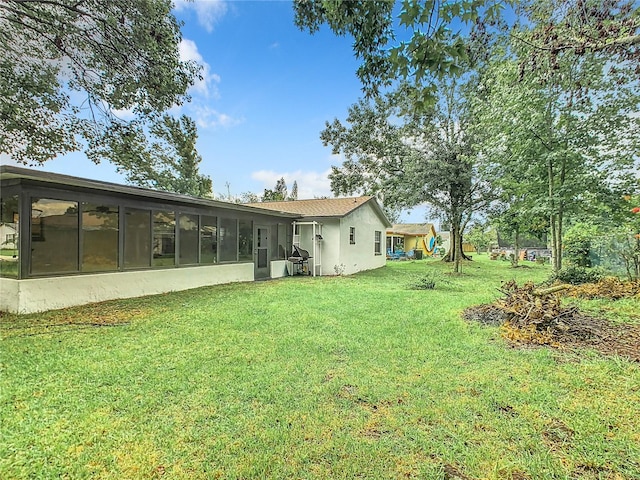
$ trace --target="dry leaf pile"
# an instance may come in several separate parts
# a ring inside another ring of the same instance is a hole
[[[636,297],[640,299],[640,281],[636,280],[632,281],[628,280],[622,280],[616,277],[606,277],[595,283],[588,283],[571,287],[567,290],[567,294],[579,298],[593,299],[598,298],[605,298],[615,300],[625,298]]]

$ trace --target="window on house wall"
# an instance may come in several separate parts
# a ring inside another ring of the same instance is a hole
[[[217,229],[217,217],[201,215],[200,220],[200,263],[205,264],[217,263],[218,248]]]
[[[149,267],[151,262],[151,211],[131,208],[126,208],[124,215],[124,268],[138,268]]]
[[[153,217],[153,266],[175,266],[175,214],[171,211],[155,211]]]
[[[118,255],[119,211],[117,206],[97,203],[82,202],[82,256],[81,271],[86,272],[113,271],[118,270]]]
[[[350,232],[349,236],[350,244],[354,244],[356,243],[355,232],[355,227],[350,227]]]
[[[199,216],[190,214],[180,214],[178,217],[179,241],[179,264],[185,265],[198,263],[198,255],[199,249],[198,245],[199,241]]]
[[[238,261],[253,261],[253,226],[252,221],[248,220],[239,220],[239,238]]]
[[[11,195],[0,198],[0,253],[3,257],[0,261],[0,276],[14,278],[18,278],[19,262],[19,235],[18,228],[19,224],[18,211],[19,198],[18,195]]]
[[[31,273],[37,274],[50,273],[62,273],[77,272],[79,268],[78,260],[79,212],[78,202],[43,198],[33,198],[31,205],[31,222],[32,228],[31,251]]]
[[[374,253],[377,255],[381,255],[381,240],[382,232],[380,231],[375,231],[374,234]]]
[[[238,220],[235,218],[220,218],[219,244],[218,247],[219,261],[224,262],[237,261],[238,247]]]

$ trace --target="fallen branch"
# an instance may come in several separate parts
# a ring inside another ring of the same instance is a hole
[[[544,289],[539,289],[535,290],[532,292],[534,296],[543,296],[558,292],[564,290],[571,288],[571,285],[565,284],[561,284],[563,285],[558,285]]]

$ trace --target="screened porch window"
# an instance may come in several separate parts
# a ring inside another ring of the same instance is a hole
[[[18,278],[19,262],[19,224],[18,211],[19,197],[15,195],[0,197],[0,276],[14,278]]]
[[[249,220],[239,220],[239,237],[238,260],[241,261],[253,261],[253,223]]]
[[[238,220],[234,218],[220,218],[220,224],[218,253],[220,262],[228,262],[237,261],[238,253]]]
[[[153,216],[153,266],[171,266],[175,265],[175,214],[171,211],[156,211]]]
[[[125,210],[124,239],[124,268],[134,268],[149,267],[151,260],[151,214],[150,210],[133,209],[129,208]]]
[[[118,245],[119,223],[119,211],[117,206],[82,202],[82,264],[81,268],[83,272],[113,271],[118,269]]]
[[[78,202],[43,198],[39,199],[33,198],[31,205],[31,224],[32,228],[31,249],[31,273],[37,274],[50,273],[63,273],[78,272],[78,256],[79,220]]]
[[[200,236],[200,263],[207,264],[217,263],[218,246],[217,235],[217,217],[201,215]]]
[[[178,224],[179,222],[179,263],[184,265],[189,264],[194,264],[198,263],[199,220],[198,215],[180,214]]]

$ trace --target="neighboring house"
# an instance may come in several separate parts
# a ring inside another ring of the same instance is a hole
[[[18,247],[11,261],[0,261],[0,311],[29,313],[112,299],[141,296],[222,283],[281,277],[287,274],[286,252],[291,248],[293,221],[302,219],[300,214],[273,211],[247,206],[9,166],[0,166],[0,222],[6,225],[20,219],[17,232],[2,231],[3,236],[17,234]]]
[[[18,236],[17,227],[17,223],[11,222],[0,222],[0,250],[12,250],[17,248],[17,240]]]
[[[421,251],[423,255],[433,255],[436,247],[436,231],[434,225],[430,223],[418,224],[413,223],[411,224],[395,224],[386,230],[386,245],[387,251],[395,252],[401,247],[405,252],[412,251]]]
[[[359,271],[377,268],[385,265],[386,259],[384,248],[384,231],[391,226],[376,199],[370,196],[350,198],[339,198],[253,203],[247,205],[273,211],[301,215],[302,218],[293,222],[293,244],[308,251],[313,258],[309,261],[311,273],[321,275],[351,274]]]
[[[531,235],[520,235],[518,241],[519,256],[526,258],[551,258],[551,249],[547,246],[546,235],[541,239]],[[513,237],[499,233],[498,231],[497,236],[498,247],[493,249],[493,253],[498,254],[503,253],[507,257],[512,254],[515,254],[515,242]]]

